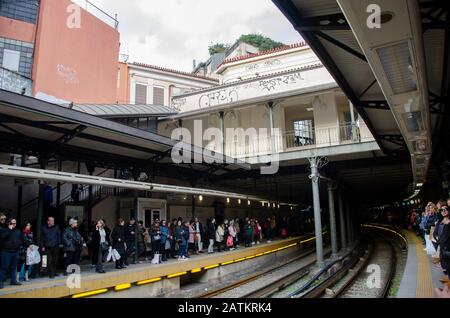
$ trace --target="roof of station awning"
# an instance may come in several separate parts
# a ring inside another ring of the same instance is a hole
[[[141,130],[108,120],[33,98],[6,91],[0,89],[0,151],[6,152],[48,155],[55,155],[65,160],[88,160],[105,163],[112,162],[118,162],[138,167],[156,165],[170,169],[174,174],[187,172],[219,175],[239,169],[250,169],[249,165],[236,159],[226,158],[223,164],[191,163],[185,169],[182,165],[174,165],[171,158],[172,148],[179,142],[157,134]],[[192,146],[190,155],[202,154],[206,158],[201,147]]]
[[[349,14],[348,8],[353,2],[345,0],[272,0],[289,20],[294,27],[308,43],[331,73],[336,81],[364,119],[383,152],[387,155],[394,154],[401,155],[408,150],[404,130],[400,128],[391,108],[395,105],[389,105],[379,83],[381,79],[376,77],[378,70],[374,70],[373,60],[366,53],[377,48],[378,42],[360,42],[367,38],[357,37],[359,29],[352,30],[350,24],[355,28],[359,26]],[[434,135],[434,151],[441,151],[444,145],[437,146],[441,133],[445,126],[444,121],[448,113],[444,110],[448,104],[449,76],[444,75],[449,68],[449,44],[450,37],[448,5],[445,1],[418,0],[410,3],[411,8],[405,8],[401,15],[394,13],[393,22],[411,30],[417,38],[416,49],[424,51],[424,66],[418,57],[414,56],[419,62],[421,68],[427,71],[420,74],[425,80],[426,85],[422,86],[420,80],[418,86],[424,87],[423,95],[428,94],[430,107],[430,127]],[[405,79],[400,66],[396,64],[404,55],[388,56],[395,65],[391,73],[393,77],[388,79],[398,85],[404,85]],[[374,3],[379,5],[383,11],[389,12],[387,0],[357,2],[360,7]],[[358,22],[362,25],[367,19],[369,12],[366,16],[358,16]],[[417,7],[417,16],[410,13]],[[402,28],[392,32],[403,32]],[[386,41],[391,34],[385,34]],[[364,29],[367,34],[374,36]]]
[[[392,151],[403,147],[379,137],[383,135],[400,135],[400,132],[368,63],[365,61],[365,57],[345,19],[336,0],[318,0],[313,1],[303,0],[273,0],[309,44],[328,69],[344,92],[357,109],[367,124],[373,135],[377,140],[382,150]],[[339,47],[334,43],[333,39],[345,45],[346,49]],[[321,24],[325,20],[329,20],[331,23]]]
[[[179,112],[164,105],[138,104],[74,104],[72,109],[92,115],[104,118],[112,118],[135,117],[165,117],[176,114]]]

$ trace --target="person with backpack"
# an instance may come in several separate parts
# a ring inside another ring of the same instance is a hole
[[[170,240],[169,229],[167,225],[165,220],[163,220],[161,221],[160,230],[161,235],[160,246],[160,253],[162,257],[161,259],[163,263],[167,261],[167,253],[166,255],[167,250],[170,250]],[[169,246],[166,246],[166,243],[169,243]]]

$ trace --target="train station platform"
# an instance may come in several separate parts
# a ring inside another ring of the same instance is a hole
[[[294,252],[313,243],[315,239],[312,235],[308,235],[254,245],[247,248],[241,247],[236,250],[211,254],[192,255],[187,261],[180,261],[173,259],[158,265],[147,263],[132,265],[125,269],[116,270],[113,263],[105,264],[106,274],[98,274],[88,265],[82,267],[79,288],[68,288],[67,279],[71,277],[70,281],[74,283],[73,276],[59,276],[55,279],[51,280],[47,277],[38,278],[24,283],[20,286],[9,286],[7,282],[4,289],[0,290],[0,298],[57,298],[66,297],[79,298],[93,296],[99,297],[104,296],[109,298],[114,297],[122,297],[120,292],[127,291],[135,297],[144,296],[158,296],[162,290],[169,291],[180,288],[180,277],[203,273],[216,277],[221,274],[217,269],[230,268],[239,263],[243,266],[256,266],[258,262],[271,261],[270,257],[274,258]]]
[[[424,246],[420,237],[412,231],[403,231],[403,232],[407,238],[408,246],[408,252],[406,264],[403,276],[399,286],[397,298],[436,298],[435,288],[442,287],[439,280],[444,276],[441,269],[437,268],[432,261],[432,257],[428,255],[424,250]]]

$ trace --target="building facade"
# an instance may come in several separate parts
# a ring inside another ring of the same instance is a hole
[[[116,103],[117,89],[117,63],[120,45],[120,37],[117,20],[98,9],[87,1],[53,0],[2,0],[0,10],[0,87],[5,89],[51,101],[83,103]]]

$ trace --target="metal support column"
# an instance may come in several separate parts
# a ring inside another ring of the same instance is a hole
[[[221,152],[224,156],[225,154],[225,134],[225,125],[224,121],[225,117],[224,111],[220,111],[219,114],[220,126],[220,130],[222,135],[221,146]]]
[[[274,153],[276,152],[275,136],[274,129],[274,120],[273,113],[274,103],[272,102],[268,102],[267,106],[269,114],[270,135],[271,141],[271,152]]]
[[[332,182],[328,182],[328,196],[329,208],[330,226],[330,230],[332,253],[332,257],[337,255],[338,251],[337,238],[336,221],[335,214],[334,193],[335,186]]]
[[[351,246],[353,243],[353,233],[352,235],[353,230],[351,217],[350,206],[348,202],[346,204],[346,213],[347,231],[347,241],[349,246]]]
[[[58,182],[57,184],[56,201],[57,217],[59,220],[59,222],[62,222],[64,219],[64,214],[61,210],[61,182]],[[62,171],[62,162],[59,158],[58,163],[58,170],[59,172]]]
[[[341,249],[345,249],[347,248],[346,231],[345,217],[344,215],[345,213],[344,206],[341,193],[340,192],[338,196],[339,204],[339,214],[340,228],[341,248]]]
[[[323,246],[322,232],[321,213],[320,201],[319,184],[319,179],[318,164],[320,158],[313,157],[315,158],[309,158],[310,165],[311,169],[311,173],[310,178],[312,181],[312,190],[313,196],[314,216],[315,228],[316,244],[316,253],[317,265],[321,267],[324,263]]]
[[[37,212],[36,231],[36,235],[37,239],[36,242],[40,242],[42,225],[43,225],[44,201],[45,183],[42,181],[38,181],[39,183],[39,188],[38,203]],[[40,157],[39,160],[40,169],[46,169],[47,164],[48,162],[48,158],[44,157]]]
[[[134,199],[133,206],[135,223],[134,224],[135,228],[134,242],[135,248],[134,259],[134,263],[137,263],[139,254],[138,253],[138,208],[138,190],[134,190]]]
[[[93,193],[93,189],[92,185],[89,185],[88,188],[88,193],[87,218],[89,226],[92,222],[92,208],[93,204],[92,199]],[[88,171],[90,176],[92,176],[93,175],[95,170],[95,166],[92,164],[86,163],[86,167]]]
[[[22,183],[19,183],[18,190],[17,209],[17,211],[16,220],[19,225],[18,227],[23,228],[24,226],[24,224],[22,224],[22,204],[23,192],[23,188]],[[25,162],[24,155],[22,155],[20,161],[20,165],[23,166]]]
[[[357,137],[356,128],[356,123],[354,111],[354,107],[352,103],[350,101],[349,103],[349,107],[351,119],[351,126],[352,136],[352,140],[355,141]]]

